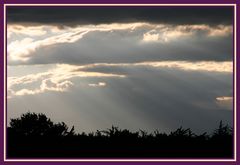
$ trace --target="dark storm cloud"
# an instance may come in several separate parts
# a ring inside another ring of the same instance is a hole
[[[156,23],[179,24],[206,24],[210,25],[225,24],[232,24],[233,16],[233,7],[194,7],[155,7],[100,7],[58,7],[14,7],[10,6],[12,7],[7,7],[7,19],[8,23],[25,23],[30,24],[34,23],[45,24],[53,24],[61,26],[67,25],[72,26],[82,24],[91,24],[114,23],[119,22],[123,23],[128,22],[145,22]]]

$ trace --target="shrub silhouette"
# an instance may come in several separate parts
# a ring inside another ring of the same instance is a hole
[[[232,128],[231,128],[227,125],[223,125],[223,123],[224,122],[220,121],[219,126],[214,132],[213,137],[224,137],[228,136],[226,137],[232,136]]]
[[[179,128],[175,131],[170,133],[170,136],[176,137],[180,138],[178,137],[190,137],[190,139],[193,135],[194,137],[194,135],[190,129],[191,128],[185,129],[184,129],[181,127]]]
[[[232,128],[220,121],[219,126],[210,136],[205,131],[205,133],[198,135],[192,132],[190,128],[186,129],[180,127],[169,134],[164,133],[157,130],[152,133],[142,130],[136,132],[132,132],[126,129],[121,129],[117,127],[113,126],[110,129],[88,133],[83,132],[79,134],[75,133],[74,126],[68,132],[68,127],[64,122],[54,123],[45,115],[41,113],[32,113],[28,112],[15,119],[10,119],[10,127],[7,128],[7,156],[16,158],[54,158],[58,157],[77,158],[83,158],[90,157],[94,158],[98,157],[102,158],[117,157],[121,157],[125,158],[129,157],[134,158],[139,157],[144,158],[218,158],[231,158],[233,154],[233,135]]]
[[[122,138],[129,138],[127,139],[134,138],[138,138],[139,134],[138,132],[134,133],[130,132],[129,130],[125,129],[122,130],[117,127],[113,126],[112,125],[111,129],[109,129],[106,131],[100,131],[104,134],[99,134],[98,130],[97,132],[99,136],[100,135],[104,136],[104,135],[110,138],[117,138],[115,139]]]

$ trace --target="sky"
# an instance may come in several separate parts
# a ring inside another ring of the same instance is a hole
[[[133,131],[144,130],[150,132],[157,130],[169,133],[180,127],[191,128],[195,133],[211,132],[216,128],[221,120],[232,127],[233,111],[233,18],[233,7],[227,7],[110,7],[75,7],[7,7],[7,119],[15,118],[26,112],[44,113],[55,122],[64,122],[70,127],[74,125],[77,133],[108,129],[113,125]]]

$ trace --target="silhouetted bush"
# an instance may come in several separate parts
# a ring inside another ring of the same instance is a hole
[[[149,133],[143,130],[132,132],[126,129],[121,129],[117,127],[113,126],[109,129],[100,131],[92,132],[87,134],[83,132],[76,134],[73,127],[68,131],[67,125],[63,122],[57,123],[53,123],[46,115],[33,113],[28,112],[15,119],[11,119],[10,123],[10,127],[7,128],[8,133],[7,144],[7,156],[13,158],[53,158],[57,157],[76,158],[97,158],[95,157],[104,158],[115,157],[128,158],[126,157],[135,158],[182,158],[231,158],[233,155],[233,133],[232,128],[220,121],[219,126],[213,133],[211,136],[206,133],[198,135],[192,132],[189,127],[187,130],[181,127],[169,134],[163,133],[157,130],[152,133]]]

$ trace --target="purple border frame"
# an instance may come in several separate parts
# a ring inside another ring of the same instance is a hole
[[[1,128],[0,135],[0,164],[17,164],[21,165],[30,164],[52,164],[56,165],[58,164],[65,165],[69,164],[70,162],[11,162],[4,162],[4,135],[3,131],[4,121],[4,114],[3,116],[4,108],[4,80],[5,82],[4,75],[4,17],[4,4],[50,4],[48,3],[55,4],[113,4],[236,4],[237,11],[236,12],[236,16],[239,15],[240,17],[240,12],[238,8],[240,7],[240,1],[238,4],[237,0],[178,0],[116,0],[113,2],[110,0],[3,0],[0,4],[0,16],[1,22],[0,20],[1,31],[0,29],[1,44],[0,48],[1,54],[0,67],[1,65],[0,74],[1,77],[0,82],[1,85],[0,90],[1,90],[0,95],[1,100],[0,103],[1,108],[0,117],[0,130]],[[234,165],[240,163],[240,155],[238,152],[240,149],[240,143],[236,143],[237,150],[237,155],[236,157],[237,161],[225,162],[212,162],[208,161],[204,162],[195,162],[197,161],[191,162],[72,162],[70,163],[76,164],[87,164],[91,165],[100,164],[104,165],[107,164],[138,164],[142,165],[155,164],[164,164],[173,165],[178,164],[182,165],[189,164],[197,164],[199,165],[204,164],[225,165],[229,164]],[[235,57],[236,65],[236,70],[234,70],[236,73],[236,95],[233,96],[236,98],[236,105],[240,105],[240,101],[237,96],[240,91],[240,89],[237,88],[240,84],[238,80],[240,74],[238,65],[240,58],[238,57],[238,53],[240,49],[240,38],[239,40],[240,29],[236,28],[236,59]],[[237,113],[239,108],[237,106],[236,115],[236,129],[240,127],[240,117],[240,113]],[[236,25],[240,25],[240,19],[237,17]],[[240,139],[240,132],[237,130],[237,139]]]

